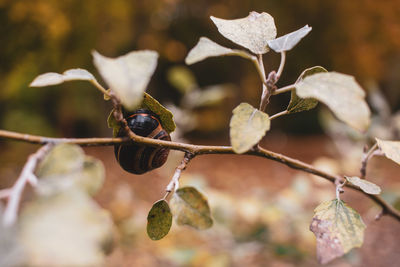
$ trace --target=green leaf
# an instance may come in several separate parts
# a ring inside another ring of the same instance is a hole
[[[252,11],[247,17],[233,20],[227,20],[218,18],[211,16],[211,19],[217,27],[219,32],[228,39],[248,49],[255,54],[263,54],[269,51],[268,44],[269,40],[275,39],[276,35],[276,28],[273,17],[267,13],[259,13]]]
[[[67,81],[78,80],[96,81],[95,77],[89,72],[87,70],[78,68],[76,69],[70,69],[66,71],[62,74],[51,72],[42,74],[38,76],[31,82],[30,87],[42,87],[60,84]]]
[[[220,45],[205,37],[201,37],[195,47],[191,49],[184,62],[189,65],[196,63],[210,57],[225,56],[239,56],[244,58],[251,59],[253,55],[251,55],[245,51],[241,50],[227,48]]]
[[[308,110],[315,108],[318,103],[317,99],[309,98],[304,99],[299,97],[298,97],[295,90],[291,90],[291,99],[289,104],[287,108],[288,113],[293,113],[300,112]],[[298,78],[296,82],[297,83],[303,80],[305,77],[310,76],[314,74],[328,71],[324,68],[319,66],[315,66],[304,70]]]
[[[309,33],[312,29],[312,28],[307,25],[300,29],[280,37],[273,40],[268,41],[268,46],[273,50],[278,53],[291,50],[293,47],[297,45],[299,41]]]
[[[318,73],[305,78],[295,85],[297,95],[302,98],[314,98],[326,104],[336,116],[339,119],[346,123],[350,126],[360,131],[364,131],[369,127],[370,121],[370,110],[365,100],[365,93],[359,84],[355,80],[353,76],[351,76],[334,72],[330,72],[326,73]]]
[[[27,262],[22,266],[59,266],[60,264],[64,266],[103,266],[105,258],[105,250],[112,243],[113,227],[111,217],[107,211],[99,207],[87,194],[80,190],[69,190],[48,198],[37,198],[23,206],[19,223],[19,240],[24,249],[25,254],[23,258]]]
[[[170,68],[167,73],[167,78],[169,82],[170,83],[182,93],[185,94],[192,91],[198,87],[195,76],[193,74],[187,67],[183,66],[175,66],[171,68]]]
[[[163,238],[163,237],[167,235],[172,225],[172,214],[169,207],[168,203],[164,200],[159,200],[154,204],[149,212],[147,219],[147,233],[149,237],[153,240],[159,240]]]
[[[346,180],[352,184],[359,187],[360,189],[366,193],[370,194],[377,195],[381,193],[381,188],[377,185],[364,179],[360,179],[359,177],[351,177],[345,176]]]
[[[235,153],[241,154],[246,152],[259,142],[265,134],[270,128],[270,121],[269,116],[265,113],[253,108],[250,104],[246,103],[242,103],[233,110],[233,115],[230,122],[230,138],[232,147]]]
[[[335,200],[323,202],[314,210],[314,216],[310,225],[310,229],[315,235],[317,239],[317,254],[318,260],[322,265],[334,259],[343,255],[355,247],[359,247],[362,245],[364,236],[364,231],[366,227],[362,220],[360,215],[356,211],[340,200],[335,199]]]
[[[398,141],[387,141],[376,138],[377,143],[380,149],[381,149],[385,156],[398,164],[400,164],[400,142]]]
[[[173,119],[173,115],[171,111],[170,111],[162,105],[155,99],[150,95],[146,93],[144,93],[144,97],[143,101],[141,105],[142,108],[146,108],[150,110],[159,116],[163,127],[168,133],[170,133],[174,131],[176,127],[175,123]]]
[[[193,187],[184,187],[178,189],[173,195],[170,201],[172,212],[176,221],[178,225],[187,225],[200,230],[206,229],[211,227],[213,223],[210,212],[210,209],[206,197],[203,195]]]
[[[122,104],[127,110],[132,111],[139,107],[142,102],[144,92],[156,68],[157,64],[158,55],[156,52],[148,50],[141,51],[135,51],[119,57],[113,58],[104,57],[95,51],[92,52],[94,59],[94,63],[99,72],[110,88],[114,91],[121,101]]]

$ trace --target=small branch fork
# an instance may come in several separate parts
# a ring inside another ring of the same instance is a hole
[[[187,165],[190,161],[190,160],[194,158],[195,156],[194,154],[188,153],[186,152],[183,159],[181,163],[176,169],[174,174],[169,184],[167,185],[166,189],[166,193],[164,197],[163,196],[164,201],[171,193],[171,192],[175,192],[179,187],[179,181],[181,174],[181,172],[185,170]]]
[[[378,150],[378,145],[376,142],[368,151],[366,146],[364,149],[364,152],[362,157],[362,161],[360,171],[360,177],[361,179],[365,179],[366,175],[367,166],[369,159],[376,155],[380,154]]]
[[[45,146],[41,147],[38,151],[31,155],[29,157],[19,177],[15,183],[11,188],[0,190],[0,198],[4,198],[8,199],[8,201],[4,213],[3,222],[2,222],[4,226],[10,226],[14,224],[16,220],[17,216],[20,199],[26,184],[28,183],[35,187],[37,183],[37,179],[34,172],[38,164],[44,157],[50,149],[52,145],[47,143]]]

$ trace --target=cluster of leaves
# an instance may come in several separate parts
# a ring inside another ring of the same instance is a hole
[[[102,88],[91,73],[82,69],[71,69],[62,74],[48,73],[38,76],[30,85],[36,87],[53,85],[72,80],[88,80],[105,94],[107,99],[111,92],[116,95],[126,110],[131,111],[141,107],[146,107],[160,116],[162,125],[170,133],[176,128],[171,113],[158,102],[144,92],[156,67],[158,55],[155,51],[136,51],[117,58],[108,58],[93,51],[94,63],[102,77],[109,87],[109,91]],[[226,48],[206,38],[202,37],[186,58],[186,64],[193,64],[209,57],[233,55],[251,60],[256,66],[262,82],[267,90],[272,90],[267,81],[260,58],[271,49],[284,55],[312,30],[307,26],[276,39],[276,29],[273,18],[267,13],[251,12],[246,18],[227,20],[211,17],[219,32],[228,39],[250,51]],[[370,121],[370,111],[365,101],[365,93],[352,76],[333,72],[327,72],[324,68],[316,66],[305,70],[291,87],[291,99],[284,113],[288,114],[313,109],[318,102],[322,102],[342,121],[357,130],[364,131],[368,128]],[[318,255],[320,262],[325,263],[348,252],[351,248],[361,246],[365,226],[362,221],[360,215],[338,198],[320,205],[315,210],[311,228],[317,237],[318,247]],[[56,194],[57,198],[46,205],[65,204],[63,196],[73,184],[94,192],[98,189],[99,182],[88,185],[86,177],[103,177],[99,172],[86,169],[99,164],[79,156],[76,148],[63,150],[64,146],[56,146],[48,156],[38,170],[38,176],[42,178],[39,194],[49,195]],[[147,232],[151,239],[158,240],[167,234],[172,224],[173,215],[178,224],[191,226],[197,229],[206,229],[212,226],[210,211],[206,198],[193,187],[176,188],[168,204],[166,198],[156,202],[150,211],[148,217]],[[270,128],[271,118],[264,110],[257,109],[247,103],[242,103],[234,109],[230,125],[230,136],[233,149],[238,154],[244,153],[256,146]],[[387,157],[399,162],[399,143],[378,140],[378,146]],[[380,194],[380,188],[368,181],[354,177],[349,177],[345,180],[369,194]],[[111,115],[108,122],[114,133],[118,130],[119,125]],[[72,165],[63,165],[70,160],[59,160],[62,154],[71,155]],[[40,205],[31,212],[26,208],[28,214],[41,214]],[[27,237],[36,232],[36,228],[27,227]],[[48,176],[58,176],[57,183],[49,182]],[[97,231],[94,235],[97,246],[99,238]],[[72,179],[72,173],[82,179]],[[70,210],[69,206],[62,209],[66,211]],[[86,199],[84,194],[81,199]]]

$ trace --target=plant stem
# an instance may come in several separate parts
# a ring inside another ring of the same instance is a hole
[[[98,80],[90,80],[91,83],[100,91],[105,95],[106,95],[110,98],[112,97],[110,93],[100,84],[96,81]]]
[[[17,216],[19,203],[25,186],[28,183],[32,184],[36,184],[36,178],[34,174],[36,167],[39,162],[47,153],[51,149],[51,144],[47,144],[39,149],[38,151],[31,155],[29,157],[19,177],[13,186],[10,188],[7,205],[4,212],[3,225],[5,226],[9,226],[15,223]]]
[[[138,136],[133,133],[128,135],[134,142],[152,146],[164,147],[189,153],[195,156],[209,154],[235,154],[231,146],[213,146],[189,144],[160,140]],[[52,138],[28,135],[30,137],[22,138],[13,138],[13,136],[17,137],[26,136],[26,135],[6,131],[2,131],[0,131],[0,137],[4,137],[15,140],[41,144],[47,143],[51,144],[58,143],[71,143],[83,146],[99,146],[119,144],[130,141],[122,138],[75,138],[71,139],[63,138]],[[244,154],[267,158],[285,165],[291,168],[303,171],[323,178],[333,183],[338,180],[342,181],[341,176],[333,175],[301,161],[291,158],[281,154],[270,151],[260,147],[256,148]],[[377,195],[371,195],[364,192],[359,188],[349,183],[348,182],[345,186],[353,189],[359,191],[382,207],[384,214],[390,215],[397,220],[400,221],[400,212],[393,207],[379,196]],[[8,134],[4,136],[5,132]]]
[[[270,88],[268,88],[267,83],[268,82],[263,82],[262,85],[262,93],[259,110],[262,111],[264,111],[269,102],[269,98],[271,94],[270,92]],[[265,68],[264,67],[262,55],[258,55],[258,67],[261,71],[261,73],[262,81],[266,80]]]
[[[163,199],[166,199],[169,195],[170,193],[174,191],[175,192],[179,187],[179,181],[181,174],[182,171],[186,169],[187,164],[189,163],[191,159],[193,159],[195,155],[190,153],[185,153],[184,157],[182,160],[181,164],[177,167],[173,176],[169,184],[167,185],[166,190],[166,194]]]
[[[364,179],[365,179],[367,166],[369,160],[374,154],[374,153],[378,147],[378,145],[376,142],[367,152],[363,154],[362,161],[361,165],[362,165],[360,169],[361,177],[359,178]]]
[[[277,76],[276,82],[278,81],[283,71],[285,65],[286,57],[286,51],[282,51],[281,54],[281,58],[280,65],[277,72],[276,76]]]
[[[271,116],[270,115],[270,120],[272,120],[284,115],[288,114],[288,112],[289,111],[286,110],[282,111]]]
[[[278,89],[273,92],[273,95],[277,95],[283,93],[285,93],[291,91],[295,89],[295,85],[293,84],[291,85],[289,85]]]

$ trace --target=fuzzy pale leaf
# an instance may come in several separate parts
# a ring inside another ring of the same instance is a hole
[[[387,141],[376,138],[377,143],[380,149],[381,149],[385,156],[398,164],[400,164],[400,141]]]
[[[42,74],[38,76],[31,82],[30,87],[41,87],[55,85],[60,84],[66,81],[79,80],[95,81],[96,80],[92,74],[86,70],[85,69],[81,69],[77,68],[79,69],[71,69],[66,71],[62,74],[51,72]]]
[[[346,180],[352,184],[359,187],[362,190],[366,193],[376,195],[381,193],[381,188],[377,185],[364,179],[360,179],[359,177],[351,177],[345,176]]]
[[[68,144],[59,144],[51,149],[51,150],[41,162],[36,170],[36,174],[39,180],[36,190],[40,195],[48,196],[57,194],[65,190],[75,187],[79,188],[93,195],[102,187],[105,177],[105,172],[104,167],[101,161],[92,157],[85,155],[83,151],[78,145]]]
[[[174,194],[170,201],[171,208],[176,222],[179,225],[186,225],[190,226],[199,230],[203,230],[211,227],[213,223],[210,212],[210,209],[206,197],[193,187],[184,187],[178,189]]]
[[[232,49],[224,47],[220,45],[205,37],[201,37],[195,47],[191,49],[184,62],[189,65],[196,63],[210,57],[225,56],[240,56],[246,58],[251,58],[252,56],[246,52],[242,50]]]
[[[268,46],[273,50],[278,53],[291,50],[294,46],[298,44],[300,40],[308,34],[312,29],[312,28],[307,25],[300,29],[280,37],[273,40],[268,41]]]
[[[219,32],[228,39],[248,49],[255,54],[263,54],[269,51],[268,44],[269,40],[275,39],[276,35],[276,28],[273,17],[267,13],[259,13],[252,11],[247,17],[238,19],[228,20],[218,18],[211,16],[212,20],[217,27]]]
[[[126,109],[131,111],[139,107],[143,100],[143,95],[149,82],[151,77],[156,69],[158,56],[157,52],[146,50],[141,51],[134,51],[122,56],[115,58],[109,58],[104,56],[93,50],[94,63],[101,75],[108,85],[117,95]]]
[[[25,252],[24,259],[29,266],[103,266],[105,257],[104,248],[108,247],[112,239],[112,222],[111,218],[107,212],[99,207],[87,194],[79,190],[68,190],[52,197],[38,198],[24,206],[22,210],[19,224],[20,232],[19,236]]]
[[[233,110],[233,115],[230,122],[230,138],[232,147],[235,152],[239,154],[244,153],[256,145],[270,128],[270,120],[267,114],[256,109],[247,103],[242,103]]]
[[[342,201],[335,199],[335,200],[323,202],[314,210],[314,216],[310,225],[310,229],[315,235],[317,239],[317,254],[318,260],[322,265],[334,259],[343,255],[355,247],[359,247],[362,245],[364,236],[364,231],[366,227],[358,213]]]
[[[350,126],[360,131],[365,131],[369,127],[370,121],[370,110],[365,100],[365,93],[359,84],[355,80],[353,76],[343,74],[335,72],[329,72],[325,73],[318,73],[305,78],[295,85],[297,95],[302,98],[314,98],[326,104],[337,117],[339,119],[346,123]]]

